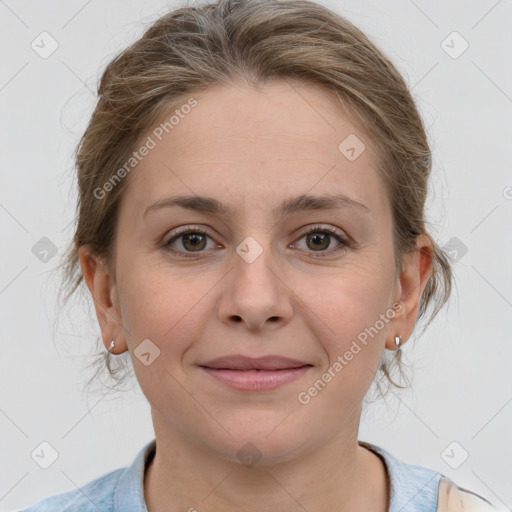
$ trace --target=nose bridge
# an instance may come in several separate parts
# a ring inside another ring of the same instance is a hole
[[[243,286],[247,291],[247,286],[258,289],[262,293],[268,293],[274,291],[274,286],[276,259],[272,257],[273,250],[272,245],[271,234],[262,229],[258,231],[253,230],[252,234],[248,235],[237,245],[235,250],[236,254],[234,258],[235,272],[234,280],[243,281]]]

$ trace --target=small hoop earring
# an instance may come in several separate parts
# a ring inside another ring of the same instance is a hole
[[[112,352],[111,351],[113,348],[115,344],[115,342],[116,341],[112,340],[110,345],[108,349],[107,348],[108,352]]]
[[[399,348],[401,344],[401,336],[395,336],[395,343],[397,348]]]

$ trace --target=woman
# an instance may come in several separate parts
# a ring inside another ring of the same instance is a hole
[[[400,351],[430,307],[432,319],[450,296],[451,272],[447,258],[425,228],[424,209],[432,158],[421,118],[402,77],[387,58],[351,22],[307,0],[224,1],[178,9],[158,19],[143,36],[109,64],[100,81],[98,103],[77,151],[79,206],[77,229],[66,266],[72,293],[84,281],[94,301],[107,359],[128,352],[139,384],[151,406],[156,439],[144,447],[130,467],[108,473],[76,491],[49,498],[26,510],[214,511],[253,510],[419,511],[496,510],[486,499],[460,487],[439,472],[399,461],[383,448],[357,440],[363,398],[379,372],[393,384],[383,349],[395,352],[395,364],[400,364]]]

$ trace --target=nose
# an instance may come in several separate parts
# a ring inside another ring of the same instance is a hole
[[[273,257],[272,251],[267,243],[262,243],[264,235],[246,238],[237,248],[237,252],[233,254],[233,262],[232,269],[226,276],[223,285],[218,312],[221,321],[227,324],[243,324],[249,331],[257,331],[267,328],[271,329],[278,328],[289,321],[293,312],[293,293],[289,287],[277,257]]]

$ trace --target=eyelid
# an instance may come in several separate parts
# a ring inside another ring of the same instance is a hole
[[[181,226],[171,230],[172,234],[165,243],[167,243],[174,238],[191,231],[204,233],[210,236],[212,235],[210,228],[206,226],[200,225],[184,225],[186,226]]]
[[[162,244],[164,247],[169,245],[170,242],[176,239],[179,239],[179,237],[190,232],[197,233],[205,234],[213,240],[215,236],[210,228],[202,225],[185,225],[174,229],[166,234],[173,233],[169,236],[165,235],[162,240]]]
[[[335,227],[328,224],[314,224],[309,226],[308,226],[301,231],[300,237],[310,233],[318,231],[319,232],[326,231],[332,234],[334,234],[342,238],[347,238],[348,240],[348,236],[340,229]]]

